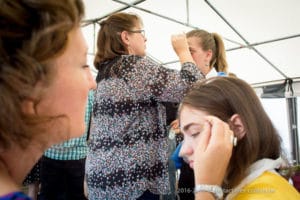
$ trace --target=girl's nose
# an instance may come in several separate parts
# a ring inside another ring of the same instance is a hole
[[[190,156],[193,152],[192,148],[184,141],[181,143],[181,147],[179,152],[179,156],[181,157],[185,157]]]

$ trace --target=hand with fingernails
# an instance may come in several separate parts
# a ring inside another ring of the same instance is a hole
[[[194,169],[196,180],[196,184],[203,184],[201,183],[216,185],[221,185],[223,179],[232,153],[233,146],[237,144],[237,139],[238,138],[234,137],[233,131],[230,130],[229,125],[218,118],[213,116],[208,116],[204,125],[204,129],[202,139],[197,147],[194,152],[196,156],[194,165]],[[210,176],[212,172],[215,176]],[[205,163],[205,165],[202,164]]]

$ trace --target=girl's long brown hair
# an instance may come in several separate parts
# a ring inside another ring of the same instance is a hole
[[[281,140],[270,119],[264,109],[259,99],[251,86],[244,81],[240,79],[232,77],[216,77],[196,83],[192,89],[186,95],[183,100],[180,109],[186,105],[199,110],[208,112],[210,114],[218,117],[226,123],[234,113],[240,116],[246,132],[245,136],[242,139],[238,141],[238,145],[233,149],[233,153],[227,170],[227,177],[225,178],[223,187],[227,189],[232,189],[245,177],[247,170],[251,164],[258,160],[265,158],[276,159],[281,155]]]

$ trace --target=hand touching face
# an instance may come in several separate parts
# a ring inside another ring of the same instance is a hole
[[[233,132],[230,129],[228,124],[216,117],[208,115],[208,113],[187,106],[183,106],[179,115],[181,131],[184,135],[184,141],[179,155],[185,157],[189,164],[194,170],[197,179],[201,181],[206,181],[207,184],[220,184],[224,178],[231,155],[233,146],[232,141]],[[213,172],[215,176],[209,176]]]

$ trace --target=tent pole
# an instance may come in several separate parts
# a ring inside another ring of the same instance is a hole
[[[247,45],[245,45],[238,47],[228,49],[225,51],[231,51],[240,49],[245,48],[251,48],[249,47],[253,46],[251,47],[261,45],[263,44],[266,44],[279,41],[290,39],[300,37],[300,34],[295,34],[297,35],[293,35],[284,37],[271,40],[269,40],[262,42],[250,44],[249,46]]]
[[[140,10],[149,14],[154,15],[158,17],[160,17],[167,20],[180,24],[193,29],[199,29],[199,27],[194,26],[190,24],[189,25],[189,20],[187,20],[187,23],[179,21],[180,20],[176,20],[172,18],[162,15],[158,13],[153,12],[149,10],[136,6],[132,4],[127,3],[119,0],[112,0],[121,4],[128,5],[126,6],[132,7],[138,10]],[[224,40],[226,40],[230,42],[238,45],[242,46],[244,45],[240,43],[229,39],[224,37],[223,36]]]
[[[297,114],[297,97],[290,97],[286,98],[288,112],[289,122],[289,127],[290,133],[292,152],[292,159],[296,162],[292,164],[295,165],[299,165],[300,163],[300,156],[299,137],[298,133]]]
[[[227,21],[213,5],[207,0],[204,1],[217,13],[217,14],[234,32],[246,43],[246,47],[247,46],[254,51],[270,65],[279,73],[285,78],[288,78],[284,73],[269,60],[254,47],[252,46],[251,45],[237,30]]]
[[[186,13],[187,17],[186,15],[187,18],[186,22],[187,20],[187,24],[191,23],[189,21],[190,12],[189,14],[189,0],[186,0]]]
[[[132,7],[136,9],[140,10],[149,14],[157,16],[179,24],[189,27],[196,29],[198,29],[198,28],[187,23],[179,21],[169,17],[159,14],[143,8],[136,6],[132,4],[128,3],[118,0],[112,0],[121,4],[128,5],[126,6]]]
[[[123,11],[133,6],[132,5],[134,5],[135,5],[139,4],[147,0],[138,0],[134,2],[130,5],[126,4],[128,5],[124,7],[113,11],[108,14],[105,15],[100,17],[101,18],[96,18],[88,20],[83,20],[82,24],[84,24],[81,26],[86,26],[91,24],[96,23],[102,20],[103,19],[107,18],[109,16],[114,13]]]

